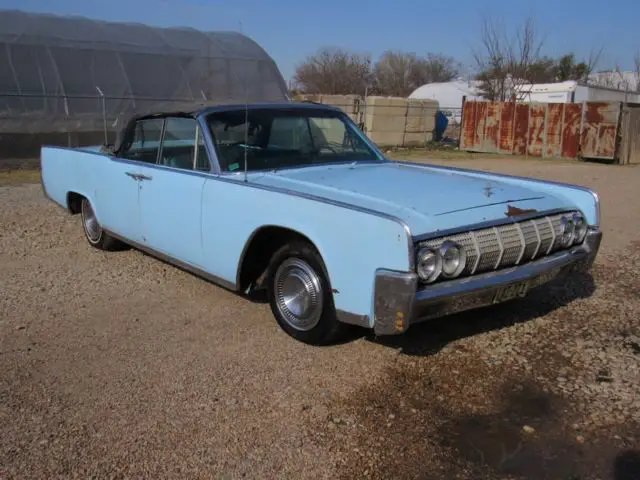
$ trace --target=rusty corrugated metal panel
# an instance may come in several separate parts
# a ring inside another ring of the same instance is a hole
[[[562,157],[575,158],[579,155],[580,135],[580,130],[582,111],[582,104],[565,104],[564,111],[564,117],[562,133],[562,146],[561,153]]]
[[[480,146],[479,141],[476,143],[476,122],[477,106],[478,102],[474,101],[467,101],[464,103],[460,144],[462,149],[467,150],[477,150]]]
[[[583,125],[581,139],[581,156],[585,158],[595,158],[614,159],[616,155],[616,140],[618,128],[618,121],[620,113],[620,102],[586,102],[584,111]]]
[[[543,157],[557,157],[561,155],[562,143],[562,139],[564,104],[560,103],[551,103],[547,105],[547,111],[545,140],[546,140],[544,149],[542,153]]]
[[[612,125],[608,124],[606,125],[601,125],[599,129],[599,134],[598,149],[597,153],[599,158],[609,158],[614,159],[616,156],[616,145],[617,125]]]
[[[537,104],[531,104],[529,110],[528,146],[527,153],[532,156],[542,156],[544,143],[546,108],[546,104],[541,105]]]
[[[461,148],[466,150],[493,153],[497,152],[549,157],[564,156],[574,158],[579,156],[595,158],[615,158],[617,154],[618,121],[620,113],[620,102],[587,102],[583,104],[531,104],[504,102],[469,101],[465,103],[461,136]]]
[[[624,113],[624,120],[621,129],[621,151],[619,163],[624,164],[640,164],[640,108],[626,106]]]
[[[529,105],[520,103],[516,105],[515,114],[513,154],[525,155],[527,153],[529,120]]]
[[[481,142],[481,150],[484,152],[491,152],[489,153],[497,152],[498,148],[498,140],[500,120],[501,104],[498,102],[486,103],[486,113],[484,125],[484,135]]]
[[[514,147],[514,135],[515,113],[515,103],[511,102],[502,103],[498,136],[497,142],[498,146],[498,151],[501,153],[513,153]]]
[[[478,102],[476,105],[475,125],[474,136],[474,144],[479,152],[483,152],[482,147],[484,140],[484,132],[486,120],[488,102]]]

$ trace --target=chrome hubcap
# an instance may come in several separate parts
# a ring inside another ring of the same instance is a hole
[[[276,302],[278,310],[284,320],[292,327],[298,330],[305,331],[310,330],[318,324],[322,313],[323,295],[320,279],[311,266],[299,259],[292,258],[285,260],[279,267],[274,277]]]
[[[86,233],[90,241],[96,242],[100,239],[101,233],[101,229],[91,205],[87,200],[83,200],[82,205],[82,210],[83,222]]]

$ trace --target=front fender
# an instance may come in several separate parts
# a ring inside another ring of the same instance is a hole
[[[406,272],[413,268],[413,255],[412,238],[407,226],[400,220],[346,206],[277,191],[235,181],[212,178],[205,183],[203,194],[204,213],[202,226],[204,267],[213,274],[233,284],[237,284],[237,272],[246,244],[255,232],[265,225],[276,226],[295,231],[306,237],[315,245],[323,259],[334,293],[334,304],[344,319],[352,315],[355,323],[373,326],[373,302],[376,271],[381,268]]]

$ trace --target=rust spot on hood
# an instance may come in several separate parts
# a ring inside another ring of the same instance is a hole
[[[505,214],[507,217],[511,217],[518,216],[531,213],[535,213],[538,211],[535,209],[523,209],[509,205],[508,204],[507,211]]]

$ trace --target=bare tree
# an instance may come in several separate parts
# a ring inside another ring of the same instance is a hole
[[[575,55],[572,53],[561,56],[557,61],[555,76],[555,81],[562,81],[573,80],[586,82],[591,74],[595,65],[593,62],[592,57],[587,61],[576,62]]]
[[[453,58],[438,54],[429,54],[424,57],[419,57],[414,53],[410,53],[394,51],[385,51],[376,63],[373,70],[374,84],[374,91],[379,94],[398,96],[406,97],[417,88],[428,83],[449,81],[456,77],[459,71],[457,63]]]
[[[408,53],[392,51],[386,51],[381,56],[376,63],[373,69],[373,73],[375,92],[381,94],[400,96],[407,96],[414,88],[414,80],[418,59],[416,55],[412,53]]]
[[[615,68],[606,70],[599,71],[591,75],[587,83],[593,86],[613,89],[630,92],[637,91],[638,87],[638,76],[635,72],[623,72],[618,65]]]
[[[429,83],[443,82],[447,82],[452,80],[460,74],[461,66],[454,58],[442,54],[428,53],[425,57],[420,59],[418,65],[416,82],[418,86]]]
[[[485,97],[491,100],[502,101],[513,99],[522,94],[520,86],[529,83],[533,68],[539,66],[540,54],[543,42],[538,40],[534,22],[532,18],[528,18],[512,37],[508,35],[501,26],[485,18],[482,25],[481,38],[482,51],[472,51],[478,71],[477,79],[481,82],[479,89]]]
[[[369,55],[359,54],[333,47],[320,48],[317,53],[308,57],[297,66],[293,79],[297,89],[305,93],[342,94],[364,94],[371,81],[371,59]]]

